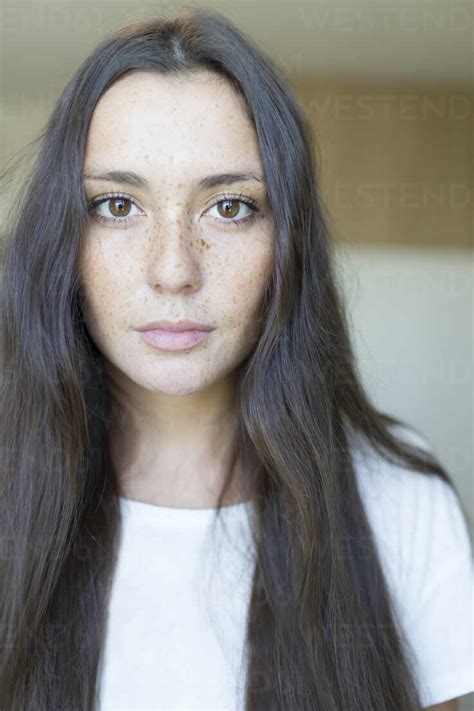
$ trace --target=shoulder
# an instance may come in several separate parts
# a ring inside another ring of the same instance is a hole
[[[401,585],[418,580],[426,590],[427,584],[435,584],[460,562],[471,558],[472,552],[469,530],[456,493],[450,483],[436,475],[426,474],[388,462],[372,450],[362,447],[353,452],[358,486],[367,516],[382,554],[389,558],[386,565],[392,569]],[[402,439],[427,451],[433,451],[431,444],[420,434],[408,428],[396,428],[396,432]]]
[[[424,708],[473,691],[472,677],[472,633],[465,621],[471,616],[474,577],[470,534],[456,494],[451,485],[436,475],[429,475],[387,462],[372,450],[362,447],[353,453],[358,486],[393,602],[393,606],[401,631],[406,638],[407,650],[417,674]],[[429,442],[416,432],[404,428],[396,431],[405,440],[432,452]]]

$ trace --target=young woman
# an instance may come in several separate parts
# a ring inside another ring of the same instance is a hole
[[[424,438],[371,404],[358,376],[333,263],[332,249],[316,179],[311,134],[302,109],[277,67],[219,13],[184,9],[177,18],[133,23],[108,38],[88,57],[62,93],[41,138],[41,149],[8,231],[1,287],[1,418],[0,708],[4,711],[85,711],[113,709],[276,709],[284,711],[414,711],[423,707],[458,708],[451,700],[473,690],[469,619],[472,578],[471,543],[459,495]]]

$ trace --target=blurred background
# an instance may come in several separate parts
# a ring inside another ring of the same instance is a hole
[[[314,134],[320,182],[336,244],[339,275],[344,286],[362,377],[378,407],[409,422],[428,439],[458,487],[469,515],[473,515],[473,209],[473,3],[460,0],[301,0],[233,2],[195,2],[190,5],[220,9],[274,59],[291,82],[310,119]],[[60,92],[77,67],[104,34],[130,19],[161,14],[172,16],[184,3],[111,0],[1,1],[1,126],[0,169],[41,130]],[[3,194],[1,210],[8,205],[8,195]]]

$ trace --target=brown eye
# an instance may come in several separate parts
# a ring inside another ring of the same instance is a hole
[[[114,217],[123,217],[128,215],[130,210],[131,202],[129,199],[122,197],[114,197],[107,200],[109,204],[109,209],[111,213]]]
[[[227,195],[216,201],[207,212],[223,227],[232,227],[248,225],[254,220],[258,212],[260,212],[260,207],[256,201],[246,196],[240,194],[238,195]],[[212,216],[212,210],[218,210],[218,215]]]
[[[232,218],[236,217],[239,211],[239,200],[231,199],[226,199],[221,201],[217,204],[219,212],[223,217]]]
[[[132,198],[120,194],[114,195],[110,195],[90,201],[88,208],[93,218],[99,222],[112,225],[116,227],[124,226],[133,221],[144,214],[139,209]]]

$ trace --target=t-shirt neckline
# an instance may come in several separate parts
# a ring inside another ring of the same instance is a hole
[[[164,506],[140,501],[121,496],[119,496],[120,507],[123,514],[128,517],[132,517],[136,514],[140,519],[144,519],[156,522],[161,521],[178,522],[189,523],[194,522],[199,523],[208,521],[216,515],[217,507],[203,508],[189,508]],[[222,507],[220,515],[227,519],[241,516],[253,507],[253,500],[248,500],[240,502]]]

